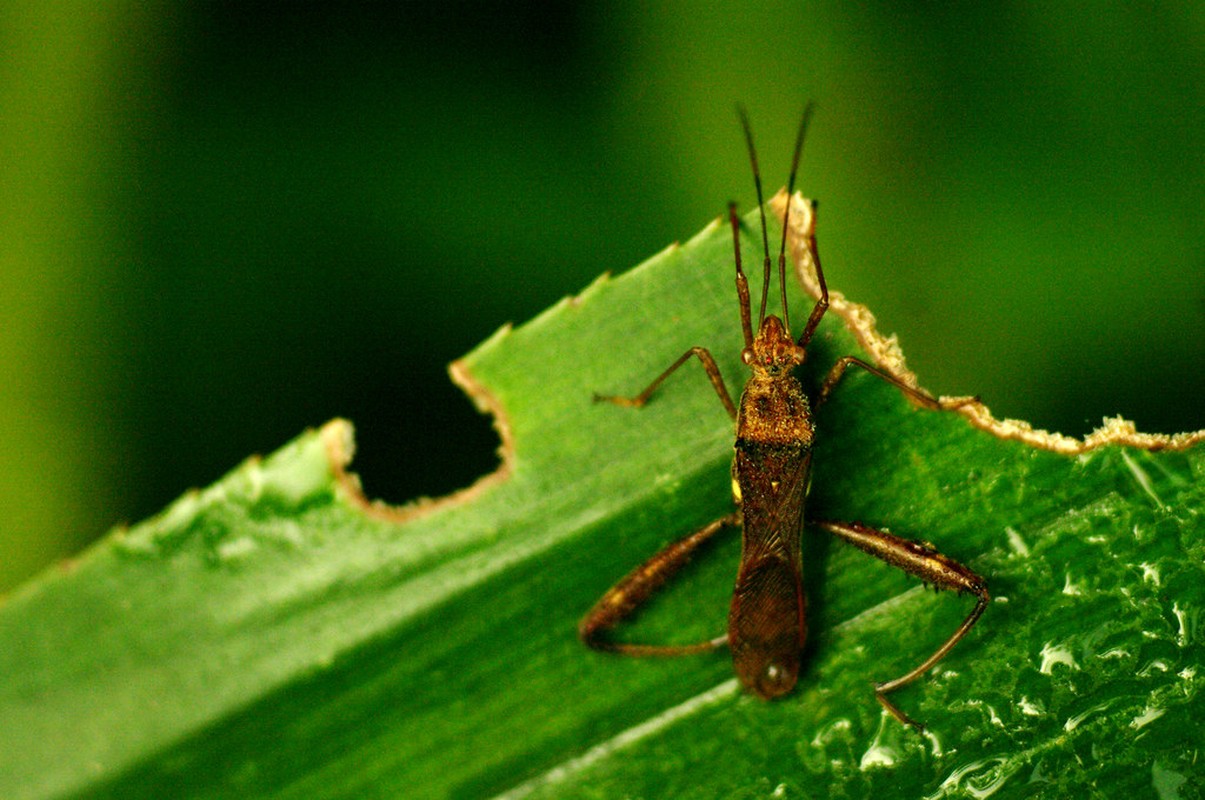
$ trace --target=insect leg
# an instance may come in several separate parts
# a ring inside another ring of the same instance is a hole
[[[816,521],[816,525],[843,539],[869,554],[922,579],[936,588],[971,593],[977,596],[976,605],[962,623],[947,640],[919,665],[902,676],[875,685],[876,698],[896,719],[919,730],[924,728],[911,719],[886,698],[887,694],[913,682],[940,661],[973,626],[982,614],[990,600],[985,580],[967,567],[940,553],[927,544],[903,538],[856,523]]]
[[[842,356],[834,365],[824,380],[816,398],[815,407],[823,405],[845,373],[848,366],[856,366],[896,387],[915,403],[933,410],[953,410],[978,401],[975,397],[958,398],[946,401],[934,397],[921,389],[908,385],[897,377],[866,362],[853,356]]]
[[[724,646],[727,642],[727,634],[713,639],[686,645],[652,645],[614,642],[599,638],[604,634],[635,613],[641,605],[687,563],[695,550],[725,527],[740,526],[740,512],[735,512],[709,524],[697,531],[666,546],[611,587],[582,619],[578,627],[579,636],[584,643],[594,649],[634,656],[673,656],[708,651]]]
[[[735,419],[737,415],[736,407],[729,393],[722,376],[713,358],[708,350],[702,347],[692,347],[665,370],[646,388],[639,394],[633,397],[601,395],[594,394],[594,402],[606,402],[629,407],[643,407],[653,393],[664,380],[693,356],[697,356],[713,386],[715,391],[731,418]]]

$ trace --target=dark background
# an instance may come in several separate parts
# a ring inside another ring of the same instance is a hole
[[[190,486],[205,486],[250,454],[270,452],[307,427],[344,415],[358,426],[358,468],[370,493],[396,502],[462,487],[494,465],[495,434],[445,376],[445,366],[508,321],[521,323],[606,270],[619,272],[703,227],[732,198],[749,208],[753,195],[733,102],[750,107],[769,187],[783,183],[791,138],[805,99],[817,102],[802,178],[804,192],[821,200],[821,239],[830,285],[876,310],[883,330],[898,332],[921,382],[938,393],[979,393],[996,413],[1079,436],[1116,413],[1153,432],[1205,428],[1205,232],[1200,221],[1205,198],[1205,13],[1199,3],[1048,8],[1042,5],[880,3],[864,11],[839,2],[769,5],[522,4],[57,4],[9,2],[0,15],[0,591],[114,526],[148,517]],[[616,358],[641,341],[599,342]]]

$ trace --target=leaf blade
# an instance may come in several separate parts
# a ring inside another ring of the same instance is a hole
[[[900,693],[899,702],[935,732],[922,740],[883,718],[868,686],[913,666],[959,622],[967,600],[922,597],[911,580],[808,531],[805,548],[813,636],[800,688],[783,702],[768,704],[735,693],[723,654],[670,661],[616,659],[584,650],[573,637],[576,620],[611,582],[663,543],[727,512],[731,425],[700,371],[684,371],[640,413],[590,403],[591,393],[635,391],[690,345],[709,346],[734,390],[741,370],[728,234],[715,224],[620,278],[604,279],[520,328],[502,330],[459,365],[505,414],[506,473],[451,501],[399,512],[368,507],[339,480],[351,432],[340,423],[303,437],[263,463],[249,462],[206,491],[184,499],[161,517],[103,541],[68,574],[44,576],[0,608],[0,717],[22,723],[0,726],[0,785],[7,796],[348,797],[381,796],[763,796],[783,786],[785,795],[914,796],[1039,780],[1058,786],[1098,781],[1136,788],[1191,772],[1191,758],[1169,730],[1193,730],[1199,686],[1202,537],[1200,449],[1156,454],[1105,447],[1074,459],[986,435],[952,414],[920,412],[873,378],[853,378],[820,413],[811,514],[862,521],[933,542],[987,576],[997,601],[933,676]],[[736,556],[735,536],[693,566],[637,624],[642,636],[697,638],[721,627]],[[813,344],[811,380],[855,342],[835,319],[827,319]],[[1111,764],[1083,757],[1089,734],[1126,755]],[[1134,617],[1118,627],[1115,609],[1125,603]]]

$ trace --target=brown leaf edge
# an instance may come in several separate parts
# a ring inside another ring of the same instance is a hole
[[[1109,445],[1118,445],[1152,451],[1167,450],[1183,450],[1205,440],[1205,430],[1172,434],[1138,432],[1134,423],[1119,416],[1104,419],[1102,426],[1080,439],[1058,433],[1035,428],[1027,421],[1015,419],[996,419],[986,405],[974,398],[943,396],[942,401],[973,400],[954,411],[966,418],[973,426],[1001,439],[1019,441],[1036,448],[1066,455],[1078,455]],[[920,388],[917,376],[907,368],[904,356],[895,335],[885,336],[878,331],[875,318],[867,307],[849,300],[841,293],[830,289],[830,312],[837,314],[875,363],[911,387]],[[788,242],[797,277],[812,297],[819,297],[819,289],[807,241],[814,236],[816,223],[813,203],[797,193],[791,197]],[[770,201],[770,205],[781,221],[787,208],[785,191],[779,191]]]
[[[448,365],[449,376],[468,396],[480,412],[489,416],[501,440],[497,452],[500,462],[497,469],[480,477],[469,486],[437,498],[421,497],[399,506],[368,498],[363,491],[359,476],[348,468],[354,456],[355,443],[352,423],[343,419],[334,419],[322,426],[321,433],[335,480],[347,499],[371,516],[402,524],[436,511],[470,503],[482,493],[509,480],[513,470],[515,446],[507,409],[486,386],[476,380],[461,358]],[[508,322],[490,338],[495,339],[508,335],[512,327]]]
[[[507,410],[494,394],[472,374],[464,360],[458,359],[447,367],[452,381],[466,393],[480,412],[489,415],[499,436],[499,467],[467,487],[438,498],[420,498],[397,507],[365,496],[357,475],[347,469],[354,455],[354,438],[351,424],[344,420],[332,420],[321,429],[335,477],[348,499],[372,516],[403,523],[433,512],[471,502],[480,494],[507,481],[514,470],[515,446]],[[1023,419],[997,419],[985,404],[973,398],[942,396],[943,401],[972,400],[954,411],[975,427],[1003,440],[1015,440],[1035,448],[1067,455],[1080,455],[1111,444],[1151,451],[1169,450],[1180,451],[1205,441],[1205,430],[1172,434],[1138,432],[1134,423],[1121,417],[1104,418],[1103,425],[1081,439],[1036,428]],[[911,387],[921,388],[917,376],[908,368],[896,335],[883,336],[870,309],[845,297],[840,291],[830,290],[830,312],[840,317],[861,346],[877,365]],[[788,242],[797,277],[811,296],[818,297],[819,290],[807,240],[814,236],[816,220],[813,203],[798,193],[791,196]],[[781,221],[786,210],[787,194],[781,189],[769,202]],[[490,339],[506,337],[513,327],[509,323],[501,327]],[[577,303],[580,297],[572,296],[567,303]],[[717,219],[709,227],[721,224]]]

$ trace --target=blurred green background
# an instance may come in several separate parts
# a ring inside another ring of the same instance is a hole
[[[1205,157],[1205,6],[1196,2],[1137,7],[1126,4],[845,4],[469,4],[41,3],[12,0],[0,8],[0,592],[118,524],[147,517],[189,487],[207,484],[250,454],[271,451],[306,427],[345,415],[359,427],[358,468],[370,493],[395,501],[462,487],[495,464],[492,428],[445,378],[445,365],[508,321],[522,322],[606,270],[621,271],[704,226],[731,198],[751,207],[752,190],[733,102],[750,107],[768,187],[784,183],[791,138],[804,100],[817,101],[801,188],[821,201],[820,238],[829,284],[875,309],[885,330],[898,332],[921,381],[937,393],[979,393],[995,412],[1079,436],[1117,412],[1156,432],[1205,427]],[[648,344],[633,330],[629,340],[598,343],[608,359]],[[735,324],[705,345],[737,347]]]

